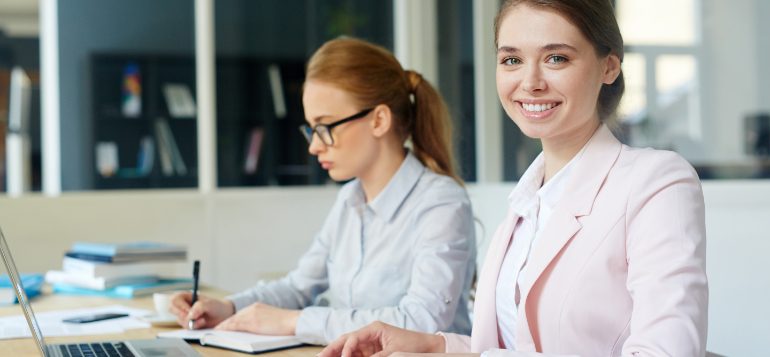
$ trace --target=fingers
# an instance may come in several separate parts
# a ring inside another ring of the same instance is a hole
[[[208,323],[208,321],[205,317],[203,318],[195,319],[193,323],[193,329],[199,329],[207,327]]]
[[[342,348],[344,345],[349,335],[345,334],[335,340],[324,348],[316,357],[340,357],[342,352]]]
[[[188,292],[181,292],[173,295],[171,301],[171,305],[169,310],[174,314],[178,316],[182,316],[187,315],[190,308],[191,294]]]
[[[187,317],[189,319],[197,319],[199,318],[207,312],[207,305],[202,302],[197,302],[188,310]]]
[[[341,357],[349,357],[353,356],[355,352],[357,352],[359,342],[359,338],[355,335],[350,335],[345,342],[342,348],[341,353]]]
[[[367,342],[363,341],[359,341],[358,348],[357,346],[358,354],[368,357],[379,351],[379,350],[375,348],[375,346],[371,341]]]

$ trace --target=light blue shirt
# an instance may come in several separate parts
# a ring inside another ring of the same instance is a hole
[[[409,153],[396,173],[380,194],[367,205],[359,180],[353,180],[343,186],[321,230],[314,239],[310,248],[301,258],[297,267],[281,280],[259,283],[253,288],[229,297],[238,311],[256,301],[289,309],[302,309],[296,328],[296,335],[306,343],[327,344],[341,335],[378,320],[400,327],[429,333],[444,331],[469,334],[471,326],[468,311],[469,288],[475,267],[476,246],[471,206],[466,190],[450,177],[434,173]]]

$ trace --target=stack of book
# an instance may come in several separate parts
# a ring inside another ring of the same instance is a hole
[[[21,274],[21,284],[28,298],[32,298],[40,294],[44,279],[42,274]],[[8,275],[0,275],[0,305],[18,303],[18,300],[14,291],[14,287]]]
[[[76,242],[63,258],[62,270],[53,270],[46,273],[46,281],[52,284],[54,293],[130,298],[161,291],[192,288],[192,279],[188,278],[183,279],[169,278],[180,274],[175,273],[182,271],[180,264],[186,260],[187,253],[185,247],[161,243],[145,242],[138,242],[122,244],[113,244]]]

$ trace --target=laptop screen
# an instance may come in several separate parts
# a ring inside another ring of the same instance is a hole
[[[36,343],[43,356],[48,356],[48,352],[39,326],[25,292],[21,284],[21,279],[1,228],[0,228],[0,255],[5,266],[14,290],[22,309]]]

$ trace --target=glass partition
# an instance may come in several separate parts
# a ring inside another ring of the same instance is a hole
[[[95,0],[68,0],[57,12],[62,190],[198,187],[197,151],[194,1],[184,0],[109,2]],[[627,45],[624,65],[628,89],[619,109],[620,135],[627,144],[676,150],[693,164],[703,179],[770,178],[770,91],[770,69],[761,61],[770,54],[770,1],[723,2],[716,0],[615,0],[616,11]],[[393,1],[352,0],[216,0],[215,4],[217,124],[217,177],[220,187],[323,184],[329,180],[306,150],[306,144],[294,127],[303,120],[300,94],[306,59],[322,42],[340,35],[356,36],[394,49]],[[22,67],[21,87],[28,88],[24,130],[28,133],[27,170],[21,175],[31,190],[40,189],[40,151],[39,48],[36,1],[11,1],[0,4],[0,188],[5,191],[12,173],[8,170],[9,136],[18,132],[9,120],[13,68]],[[475,122],[492,118],[474,118],[472,0],[436,1],[439,89],[446,99],[455,120],[456,150],[462,177],[473,182],[476,177]],[[526,138],[503,117],[503,179],[516,181],[540,149],[537,142]]]
[[[619,137],[631,146],[646,146],[676,151],[693,164],[702,179],[739,179],[770,178],[770,100],[770,70],[762,62],[770,53],[770,24],[765,20],[770,14],[770,2],[762,1],[723,2],[716,0],[615,0],[616,12],[626,48],[623,66],[627,89],[619,108]],[[524,137],[511,125],[504,125],[505,180],[517,180],[533,157],[540,151],[539,145]]]
[[[216,2],[217,147],[218,183],[220,187],[244,186],[321,184],[329,179],[314,158],[307,153],[307,143],[297,129],[304,121],[301,99],[301,91],[307,58],[325,41],[343,35],[357,37],[393,49],[393,4],[389,1],[340,0],[328,1],[296,0],[222,0]]]

